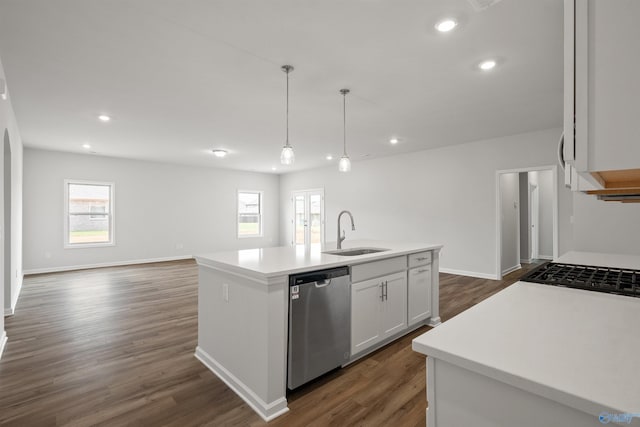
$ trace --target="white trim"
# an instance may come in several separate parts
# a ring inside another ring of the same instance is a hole
[[[518,270],[522,268],[521,264],[517,264],[502,271],[502,274],[503,276],[508,274],[514,271]]]
[[[532,262],[532,259],[531,258],[527,259],[522,259],[521,257],[520,261],[521,265],[523,263],[528,264]]]
[[[15,314],[15,309],[12,307],[5,307],[4,310],[4,317],[6,317],[11,316]]]
[[[7,331],[2,331],[2,335],[0,339],[0,360],[2,357],[2,355],[6,344],[8,340],[8,338],[6,332]]]
[[[480,278],[494,280],[499,280],[495,274],[467,271],[454,269],[444,268],[440,268],[439,272],[450,274]]]
[[[559,220],[558,215],[559,198],[557,165],[544,166],[501,170],[497,170],[495,174],[495,189],[496,193],[495,202],[495,224],[496,228],[495,257],[495,269],[496,273],[493,279],[498,280],[502,280],[501,267],[501,239],[502,235],[501,228],[501,202],[500,179],[501,174],[551,170],[553,179],[553,201],[552,205],[553,213],[553,259],[557,258],[559,250],[559,229],[558,224]]]
[[[63,228],[64,232],[63,241],[63,249],[78,249],[85,248],[106,247],[115,246],[115,182],[92,181],[69,179],[64,179],[64,219]],[[108,215],[109,221],[109,242],[80,243],[69,243],[69,195],[68,193],[70,184],[86,185],[105,186],[109,186],[109,211]]]
[[[28,275],[57,272],[78,270],[108,267],[124,266],[129,265],[152,263],[192,259],[193,255],[182,255],[184,256],[167,257],[121,261],[108,262],[102,263],[67,266],[42,268],[36,269],[30,269],[24,270],[24,275]]]
[[[540,255],[539,254],[538,259],[549,260],[551,260],[556,259],[552,256],[544,255]]]
[[[240,397],[257,413],[267,422],[268,422],[289,411],[287,403],[286,397],[282,397],[270,403],[266,403],[247,386],[230,372],[221,365],[199,346],[196,346],[195,357],[220,379]]]

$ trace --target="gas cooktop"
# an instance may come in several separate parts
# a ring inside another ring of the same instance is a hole
[[[640,270],[590,266],[548,262],[532,271],[519,280],[523,281],[573,288],[631,296],[640,297]]]

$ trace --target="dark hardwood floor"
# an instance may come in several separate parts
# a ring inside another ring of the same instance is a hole
[[[0,425],[28,426],[163,425],[258,426],[267,425],[248,406],[192,356],[197,343],[197,268],[193,260],[27,276],[25,280],[15,316],[5,318],[9,340],[0,363]],[[337,370],[289,395],[290,412],[271,422],[270,426],[338,425],[343,426],[425,426],[425,357],[411,351],[411,339],[430,329],[423,327],[344,369]],[[498,281],[441,274],[441,317],[446,320],[513,283],[530,267],[526,267]]]

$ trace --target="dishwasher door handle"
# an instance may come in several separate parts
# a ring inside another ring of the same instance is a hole
[[[318,281],[315,282],[315,287],[318,288],[322,288],[327,286],[331,284],[331,279],[327,279],[323,281],[322,282]]]

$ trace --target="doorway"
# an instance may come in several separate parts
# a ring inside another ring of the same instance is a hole
[[[555,259],[558,255],[558,189],[557,166],[539,167],[496,171],[496,277],[499,281],[504,275],[521,268],[523,263],[529,263],[537,259]]]
[[[325,224],[324,211],[324,189],[311,189],[309,190],[301,190],[292,192],[291,201],[293,205],[293,210],[292,227],[293,231],[291,245],[309,247],[316,246],[322,246],[325,240],[324,235]]]
[[[2,236],[4,241],[3,246],[3,265],[2,274],[4,285],[4,314],[9,315],[13,314],[12,294],[11,240],[11,226],[12,196],[11,191],[12,185],[11,178],[12,174],[11,165],[11,148],[8,131],[5,128],[4,137],[3,184],[4,213],[3,230]]]

